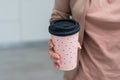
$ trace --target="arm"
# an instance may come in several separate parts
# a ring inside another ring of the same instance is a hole
[[[55,0],[53,11],[51,15],[50,21],[57,19],[64,18],[62,19],[69,18],[71,14],[70,6],[69,2],[70,4],[70,0]]]
[[[66,19],[64,18],[69,18],[71,15],[71,10],[72,12],[72,18],[79,22],[80,22],[81,26],[80,41],[82,44],[84,30],[85,16],[85,10],[86,2],[88,5],[88,0],[55,0],[55,4],[53,10],[50,20],[50,21],[61,18]],[[64,71],[64,80],[73,80],[76,75],[76,74],[78,70],[79,66],[76,66],[78,67],[73,70],[69,71]],[[71,1],[71,5],[70,3]],[[76,4],[77,3],[79,4]]]
[[[55,0],[54,6],[51,16],[50,21],[49,19],[50,22],[57,19],[62,19],[60,18],[65,19],[66,19],[70,17],[71,13],[70,6],[70,0]],[[50,54],[51,59],[53,62],[55,67],[59,67],[58,63],[60,62],[60,56],[57,52],[56,54],[55,51],[53,49],[54,45],[51,39],[48,41],[49,46],[51,46],[51,48],[50,48],[48,53]]]

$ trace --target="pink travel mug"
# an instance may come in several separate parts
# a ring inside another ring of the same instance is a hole
[[[59,53],[61,56],[61,62],[59,63],[60,67],[59,69],[64,71],[68,71],[73,69],[76,68],[77,64],[77,54],[78,44],[77,46],[78,42],[78,38],[80,27],[80,26],[75,20],[69,19],[60,19],[52,21],[49,27],[49,32],[51,33],[51,37],[53,42],[55,46],[54,47],[55,52]]]

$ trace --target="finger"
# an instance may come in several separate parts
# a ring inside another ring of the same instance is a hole
[[[54,58],[59,59],[61,58],[59,54],[54,52],[54,51],[51,47],[48,52],[50,55],[51,56]]]
[[[58,63],[54,63],[54,65],[57,69],[58,68],[60,67]]]
[[[57,59],[52,56],[50,56],[50,58],[53,62],[54,63],[60,64],[58,63],[60,63],[60,59]]]
[[[51,48],[55,46],[54,45],[52,41],[52,40],[51,38],[48,42],[48,44]]]
[[[81,47],[81,46],[79,42],[78,43],[78,48],[80,51]]]

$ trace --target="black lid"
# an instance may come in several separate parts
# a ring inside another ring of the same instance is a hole
[[[54,35],[60,36],[64,36],[71,35],[76,33],[80,30],[80,26],[75,20],[71,19],[57,19],[59,20],[55,20],[51,22],[49,28],[49,32]]]

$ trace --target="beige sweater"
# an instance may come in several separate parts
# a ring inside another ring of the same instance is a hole
[[[120,0],[55,0],[55,4],[51,18],[51,20],[59,18],[69,18],[69,16],[72,16],[72,18],[79,22],[81,26],[79,41],[80,41],[82,48],[82,50],[77,54],[79,54],[78,59],[78,63],[79,63],[77,68],[71,71],[65,72],[64,73],[64,80],[120,80]],[[84,41],[83,39],[84,37]]]

